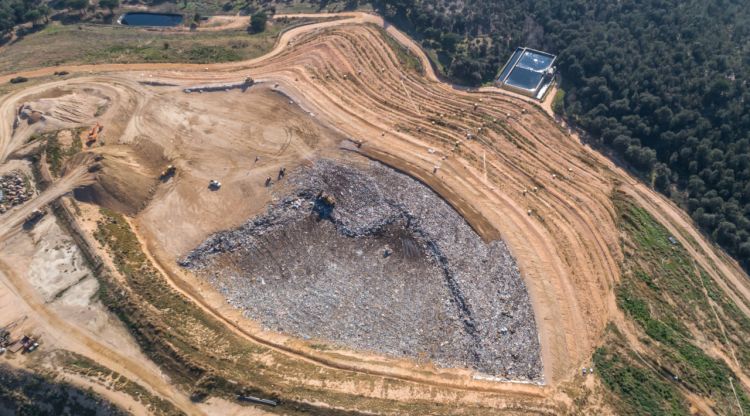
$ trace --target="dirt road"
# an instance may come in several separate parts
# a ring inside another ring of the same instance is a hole
[[[32,212],[43,208],[48,204],[79,186],[85,185],[93,181],[93,175],[88,172],[87,166],[80,166],[70,172],[47,188],[43,192],[26,203],[15,208],[9,211],[0,218],[0,242],[9,237],[14,231],[18,231],[22,225]]]
[[[36,320],[43,328],[45,333],[50,336],[49,343],[55,347],[78,352],[94,360],[102,365],[150,388],[156,393],[173,401],[177,407],[189,414],[205,414],[181,392],[180,392],[161,375],[148,372],[142,365],[122,355],[96,340],[88,333],[62,319],[50,309],[34,288],[23,278],[14,272],[12,268],[0,260],[0,277],[3,281],[14,293],[17,299],[22,300],[35,315]]]
[[[243,139],[239,133],[215,134],[209,118],[219,117],[243,132],[243,112],[218,108],[218,99],[240,104],[239,97],[207,94],[182,103],[181,87],[240,81],[249,76],[282,93],[296,109],[290,120],[304,120],[363,143],[357,151],[400,169],[428,183],[464,215],[486,239],[503,237],[517,260],[531,296],[541,341],[546,382],[552,386],[569,379],[588,361],[607,323],[616,316],[613,288],[619,279],[621,254],[615,209],[609,197],[614,189],[621,189],[637,198],[640,204],[670,229],[698,261],[746,313],[750,308],[750,283],[739,267],[695,230],[694,224],[674,205],[565,132],[538,104],[497,91],[464,91],[440,82],[418,45],[391,26],[384,29],[417,56],[427,75],[406,70],[377,30],[384,22],[375,15],[352,13],[339,20],[298,27],[284,33],[268,56],[244,62],[210,65],[156,64],[78,66],[37,70],[21,75],[40,78],[60,69],[78,73],[76,87],[112,95],[125,94],[131,104],[124,115],[105,114],[125,144],[147,139],[161,146],[167,155],[179,155],[187,172],[163,192],[182,192],[180,201],[191,202],[186,209],[170,211],[166,203],[174,199],[156,197],[136,220],[150,244],[166,247],[181,223],[199,222],[208,224],[191,234],[191,241],[245,220],[252,207],[236,210],[201,187],[200,192],[178,187],[182,184],[202,184],[219,171],[238,181],[260,207],[270,196],[256,181],[241,182],[238,176],[259,177],[277,166],[272,162],[255,172],[245,159],[256,155],[241,152],[262,152],[264,159],[276,157],[269,149],[237,151]],[[211,159],[198,149],[210,144],[233,162],[224,167],[201,167],[201,161]],[[169,269],[186,247],[172,242],[167,251],[154,252],[162,266]],[[154,107],[171,105],[180,105],[181,120],[151,116]],[[0,111],[9,112],[27,95],[22,91],[0,98]],[[174,225],[154,219],[151,211],[173,212]],[[0,127],[0,144],[9,149],[15,147],[6,127]],[[147,87],[138,83],[145,80],[173,85],[169,87]],[[203,208],[205,204],[225,207],[217,214]],[[40,93],[54,84],[33,86],[34,93]],[[292,158],[300,162],[312,152],[300,152]],[[313,147],[317,153],[331,147],[330,143]],[[117,92],[105,90],[113,83],[120,85]],[[204,140],[190,148],[190,137]],[[89,70],[100,75],[87,76]]]

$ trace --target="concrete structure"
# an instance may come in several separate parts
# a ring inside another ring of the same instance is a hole
[[[553,66],[556,56],[551,54],[523,47],[518,47],[503,68],[495,83],[500,87],[518,93],[541,100],[545,95],[553,81],[555,69]]]

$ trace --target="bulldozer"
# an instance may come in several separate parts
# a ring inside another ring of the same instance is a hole
[[[87,138],[86,145],[90,147],[91,146],[98,140],[100,134],[104,127],[97,122],[91,129],[88,134]]]
[[[176,172],[176,168],[175,166],[170,164],[161,172],[160,177],[161,181],[166,181],[170,178],[174,176]]]

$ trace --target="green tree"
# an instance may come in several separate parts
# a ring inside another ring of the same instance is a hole
[[[251,20],[250,27],[252,33],[259,33],[265,31],[267,22],[267,14],[263,11],[258,11],[251,16]]]
[[[89,0],[66,0],[65,5],[71,9],[76,10],[83,14],[83,11],[87,8],[89,4]]]
[[[118,0],[99,0],[99,7],[108,9],[110,14],[113,14],[114,10],[120,6],[120,1]]]

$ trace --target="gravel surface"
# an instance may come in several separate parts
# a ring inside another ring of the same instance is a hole
[[[516,380],[542,380],[540,350],[532,308],[517,266],[502,240],[486,244],[454,209],[422,183],[373,161],[362,166],[322,159],[312,166],[289,173],[278,188],[279,199],[266,213],[233,230],[214,235],[179,262],[208,280],[234,305],[267,328],[351,348],[431,361],[438,366],[471,368],[485,374]]]

